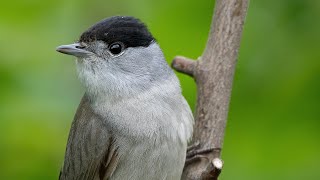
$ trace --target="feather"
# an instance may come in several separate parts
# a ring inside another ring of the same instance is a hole
[[[104,180],[110,178],[116,168],[118,161],[118,157],[117,148],[114,143],[114,140],[110,133],[102,121],[101,117],[95,114],[90,105],[88,97],[84,95],[77,111],[73,122],[71,128],[68,141],[67,146],[64,164],[60,173],[59,180],[69,180],[73,179],[80,180]]]

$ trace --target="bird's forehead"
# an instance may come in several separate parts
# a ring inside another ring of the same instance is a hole
[[[105,19],[97,23],[91,27],[81,35],[79,41],[82,42],[102,41],[108,44],[119,41],[123,43],[127,47],[135,47],[142,46],[147,47],[154,39],[150,32],[148,30],[146,26],[139,20],[135,18],[126,16],[116,16],[109,18]]]

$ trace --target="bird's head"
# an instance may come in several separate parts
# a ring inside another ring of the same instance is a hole
[[[75,56],[77,59],[77,68],[80,79],[90,94],[94,96],[99,96],[99,94],[108,95],[115,97],[128,96],[139,93],[167,80],[174,76],[172,71],[168,66],[161,50],[152,35],[141,21],[133,17],[121,16],[115,16],[103,20],[97,23],[84,32],[80,37],[78,42],[68,45],[64,45],[57,47],[57,51],[66,54]]]

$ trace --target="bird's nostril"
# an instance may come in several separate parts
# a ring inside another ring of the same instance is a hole
[[[82,42],[79,42],[75,44],[75,48],[79,49],[83,49],[87,47],[87,45],[86,44]]]
[[[84,46],[74,46],[78,49],[84,49],[86,47]]]

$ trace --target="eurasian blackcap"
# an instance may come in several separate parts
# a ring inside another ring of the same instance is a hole
[[[60,180],[104,180],[108,179],[115,180],[179,180],[185,163],[187,144],[192,135],[193,125],[193,118],[190,108],[182,95],[178,79],[166,62],[163,54],[159,46],[145,25],[136,18],[123,16],[115,16],[101,21],[91,27],[81,35],[79,41],[73,44],[59,46],[56,50],[62,53],[75,56],[76,60],[78,75],[86,90],[73,120],[66,149],[64,164],[60,173]]]

